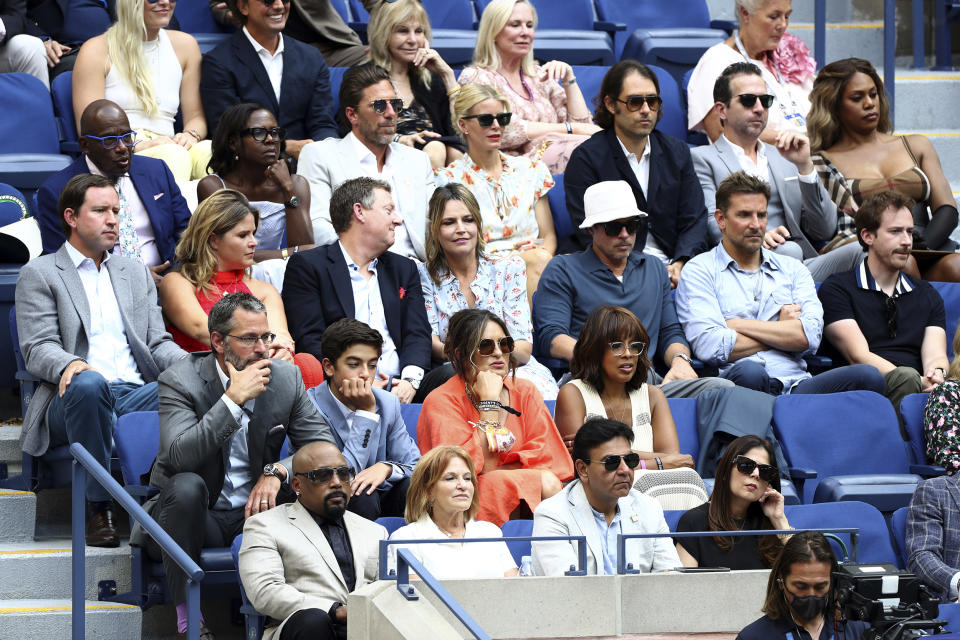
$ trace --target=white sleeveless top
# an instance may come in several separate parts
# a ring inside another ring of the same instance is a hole
[[[632,419],[630,425],[634,432],[634,440],[630,448],[639,451],[654,452],[651,416],[647,384],[643,383],[639,388],[632,391],[629,396],[631,407]],[[586,409],[585,420],[594,417],[616,419],[607,415],[600,395],[590,384],[581,379],[575,379],[570,381],[581,393]]]
[[[174,119],[179,108],[179,93],[183,75],[180,63],[166,32],[160,29],[157,40],[142,43],[148,68],[151,72],[154,90],[158,103],[158,112],[155,118],[149,118],[145,113],[133,94],[132,87],[120,73],[116,65],[112,63],[105,82],[105,98],[118,104],[125,112],[129,120],[131,128],[138,131],[147,130],[159,135],[174,136]]]

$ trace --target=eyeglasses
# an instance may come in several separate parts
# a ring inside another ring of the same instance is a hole
[[[248,135],[258,142],[264,142],[267,138],[268,135],[275,140],[281,140],[285,138],[285,129],[281,127],[263,128],[265,127],[251,127],[240,131],[240,135]]]
[[[233,338],[239,342],[244,346],[248,347],[252,347],[256,345],[258,341],[263,341],[264,345],[268,346],[276,339],[276,334],[272,333],[266,333],[259,336],[238,336],[227,334],[229,337]]]
[[[602,227],[606,235],[612,237],[616,237],[620,235],[621,229],[626,228],[628,235],[635,235],[639,229],[641,222],[639,218],[634,218],[625,222],[619,221],[614,221],[602,223]]]
[[[599,460],[592,461],[588,459],[584,459],[585,463],[589,464],[594,462],[603,464],[606,471],[611,472],[618,469],[622,460],[630,469],[634,469],[639,465],[640,457],[635,451],[624,455],[609,455]]]
[[[353,467],[343,466],[336,467],[321,467],[305,472],[297,472],[293,475],[304,477],[313,483],[321,485],[331,482],[335,473],[340,480],[348,482],[352,479],[355,474]]]
[[[738,471],[745,475],[751,475],[755,469],[759,469],[759,477],[769,484],[777,484],[779,477],[779,473],[777,468],[768,464],[761,464],[745,456],[739,455],[735,458],[735,465]]]
[[[630,95],[626,100],[616,99],[616,101],[626,105],[627,110],[631,112],[639,111],[643,106],[646,103],[651,111],[658,111],[662,103],[662,99],[656,94],[650,95]]]
[[[510,354],[514,348],[514,341],[512,337],[505,337],[497,341],[489,338],[481,339],[477,346],[477,353],[483,356],[491,356],[494,352],[494,346],[498,345],[502,354]]]
[[[275,3],[276,0],[261,0],[262,3],[267,7],[272,7]],[[282,0],[282,3],[285,5],[290,3],[290,0]]]
[[[496,115],[487,113],[462,116],[463,119],[476,119],[479,126],[486,128],[492,126],[495,119],[502,128],[510,123],[512,116],[512,112],[502,112]]]
[[[761,104],[764,109],[768,109],[772,106],[775,96],[768,94],[756,95],[758,94],[739,94],[737,97],[742,105],[746,108],[753,108],[758,98]]]
[[[887,330],[889,338],[896,338],[898,327],[897,313],[898,303],[896,297],[885,297],[885,311]]]
[[[120,135],[100,137],[84,133],[82,137],[98,140],[105,150],[110,150],[116,148],[121,141],[125,147],[131,147],[135,145],[137,133],[134,130]]]
[[[621,341],[609,342],[609,346],[614,356],[621,356],[627,353],[630,355],[636,355],[638,356],[642,354],[646,345],[639,341],[627,343]]]
[[[395,98],[393,99],[377,99],[369,103],[377,114],[381,114],[385,113],[388,103],[396,114],[403,108],[403,100],[400,98]]]

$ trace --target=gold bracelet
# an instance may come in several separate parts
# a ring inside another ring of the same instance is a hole
[[[283,260],[287,260],[289,256],[289,253],[287,248],[286,247],[281,249],[281,253],[282,257]]]
[[[456,87],[447,92],[447,98],[451,97],[457,93],[461,90],[461,86],[458,84]]]
[[[197,142],[201,142],[201,136],[200,136],[198,131],[194,129],[183,131],[195,138]]]

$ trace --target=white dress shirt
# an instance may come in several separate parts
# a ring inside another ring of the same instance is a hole
[[[283,35],[279,33],[279,42],[275,53],[271,54],[269,50],[254,39],[246,27],[244,26],[242,30],[260,59],[264,67],[272,86],[273,90],[278,101],[280,100],[281,84],[283,72],[283,60],[284,44]]]
[[[502,539],[502,532],[498,526],[487,521],[469,520],[465,527],[465,538],[492,538],[491,543],[476,543],[414,544],[407,547],[434,577],[441,580],[453,579],[502,578],[506,572],[516,568],[516,564],[506,544]],[[390,540],[433,539],[449,539],[448,535],[441,530],[426,513],[417,521],[399,528],[390,535]],[[388,550],[388,568],[396,569],[396,549],[405,545],[389,545]]]
[[[127,340],[125,329],[109,271],[106,266],[112,255],[106,253],[99,270],[93,260],[80,253],[77,249],[67,242],[65,246],[73,264],[76,268],[84,289],[90,313],[90,332],[88,336],[89,346],[87,360],[88,364],[102,374],[108,382],[126,382],[142,385],[144,381],[139,372]]]
[[[634,173],[644,195],[648,195],[652,138],[648,137],[639,159],[635,153],[629,152],[618,136],[617,140],[626,158],[628,165]],[[671,260],[658,246],[652,234],[648,233],[642,252],[652,255],[665,264],[669,264]]]
[[[758,139],[757,142],[757,161],[755,162],[749,158],[743,148],[731,141],[721,134],[733,150],[737,158],[742,170],[748,174],[763,180],[769,184],[770,180],[768,162],[765,148],[767,145]],[[814,183],[817,179],[816,171],[813,169],[807,174],[798,174],[799,180],[808,183]]]
[[[154,231],[148,214],[131,179],[127,173],[118,178],[116,183],[126,199],[129,212],[133,217],[142,262],[148,266],[157,266],[163,262],[157,247]],[[86,162],[90,172],[95,175],[104,176],[103,172],[86,156]],[[118,241],[113,250],[114,254],[120,254],[119,231],[118,232]]]

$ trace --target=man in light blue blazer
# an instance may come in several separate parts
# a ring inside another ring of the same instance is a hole
[[[862,259],[863,253],[856,241],[822,254],[817,251],[837,234],[838,212],[819,179],[810,158],[809,142],[801,134],[783,133],[777,145],[764,144],[759,138],[766,125],[769,108],[764,106],[767,90],[758,68],[749,62],[731,64],[718,78],[714,88],[715,108],[720,113],[723,131],[715,142],[692,150],[693,164],[703,190],[708,217],[707,225],[710,242],[715,245],[721,240],[721,233],[713,214],[716,209],[716,191],[721,182],[734,172],[743,171],[769,184],[771,193],[767,206],[768,223],[763,245],[767,250],[803,261],[815,280],[821,282],[834,273],[852,270]]]
[[[617,534],[664,533],[665,537],[636,539],[626,541],[625,561],[641,572],[648,573],[673,569],[681,565],[660,505],[656,500],[633,489],[634,469],[639,465],[639,456],[631,450],[633,430],[625,424],[604,418],[591,418],[576,433],[572,452],[577,478],[556,495],[540,503],[534,513],[533,536],[586,536],[586,575],[617,574]],[[577,541],[532,542],[533,567],[535,575],[560,576],[577,564]]]
[[[396,119],[401,101],[386,70],[372,65],[364,65],[347,71],[340,86],[339,102],[346,118],[351,123],[351,132],[342,139],[330,138],[304,146],[298,161],[298,173],[308,180],[310,187],[310,211],[314,232],[314,242],[319,246],[338,241],[331,221],[329,209],[332,192],[345,181],[364,176],[381,180],[389,184],[396,208],[404,223],[396,229],[396,240],[390,250],[406,257],[425,261],[426,211],[435,187],[434,175],[427,154],[396,142]]]
[[[330,425],[337,445],[354,471],[350,487],[352,494],[348,506],[349,510],[371,520],[384,516],[403,516],[407,491],[413,468],[421,457],[415,441],[409,434],[403,421],[398,398],[391,393],[371,386],[377,378],[377,368],[383,342],[381,334],[366,324],[352,318],[344,318],[331,324],[323,334],[322,345],[325,382],[306,391],[310,398]]]

